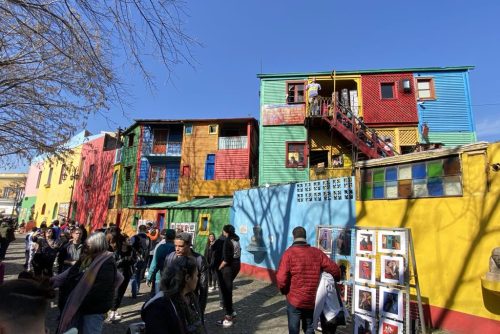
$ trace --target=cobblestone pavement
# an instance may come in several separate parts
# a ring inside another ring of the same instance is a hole
[[[238,277],[235,282],[234,299],[234,307],[238,314],[232,327],[224,329],[215,325],[215,321],[221,319],[225,313],[219,307],[219,299],[218,292],[213,292],[209,294],[206,312],[206,320],[208,333],[224,333],[231,334],[262,333],[283,334],[288,332],[287,325],[285,299],[273,284],[246,277]],[[131,323],[140,321],[140,310],[147,297],[147,284],[141,284],[141,293],[137,299],[132,299],[128,289],[123,300],[123,304],[119,311],[123,316],[121,322],[114,324],[105,323],[103,334],[124,334]],[[24,235],[17,235],[17,240],[10,245],[6,259],[6,280],[13,279],[23,270],[24,258]],[[47,326],[54,334],[57,323],[58,309],[54,299],[47,315]],[[338,329],[337,333],[349,333],[353,330],[348,328]]]

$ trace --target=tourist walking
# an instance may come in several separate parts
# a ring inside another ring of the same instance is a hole
[[[133,247],[137,254],[137,260],[135,266],[134,274],[131,279],[131,286],[132,298],[136,298],[139,291],[141,282],[144,277],[147,263],[147,258],[148,260],[151,244],[151,239],[146,235],[147,229],[145,225],[140,225],[138,229],[138,233],[130,238],[130,243],[132,247]]]
[[[214,262],[214,252],[212,248],[212,247],[215,243],[216,239],[215,234],[211,232],[208,237],[207,243],[205,249],[204,255],[206,259],[209,266],[208,275],[208,291],[211,292],[216,290],[217,288],[217,276],[216,269],[211,266]]]
[[[153,258],[149,270],[147,279],[149,284],[153,284],[152,291],[153,295],[160,291],[160,286],[161,274],[163,270],[166,257],[171,253],[175,252],[175,247],[174,243],[175,235],[175,230],[171,229],[161,231],[165,235],[165,239],[159,242],[156,248],[155,247]]]
[[[288,329],[290,334],[298,334],[301,327],[305,334],[314,333],[313,324],[313,315],[314,311],[316,294],[322,271],[331,274],[337,282],[340,278],[340,270],[336,263],[331,260],[320,250],[307,244],[306,239],[306,230],[302,227],[295,227],[292,232],[294,242],[284,253],[281,259],[276,276],[278,289],[286,296],[287,302]]]
[[[77,328],[79,334],[98,334],[102,332],[104,316],[112,307],[115,288],[121,284],[123,277],[117,270],[113,253],[107,251],[108,247],[104,233],[93,233],[86,241],[86,253],[72,267],[61,274],[50,279],[54,287],[60,287],[59,293],[63,295],[62,299],[64,307],[60,319],[57,333],[64,333],[72,328]]]
[[[151,333],[176,334],[180,333],[193,334],[204,334],[206,331],[202,319],[202,312],[198,304],[198,299],[195,293],[198,286],[199,275],[195,258],[191,256],[174,257],[170,265],[165,271],[161,281],[161,291],[157,294],[142,307],[141,316],[145,323],[146,333]]]
[[[192,248],[192,235],[186,232],[182,232],[177,234],[174,241],[175,247],[175,252],[170,253],[165,259],[163,276],[167,275],[170,266],[176,258],[191,256],[195,258],[198,274],[198,279],[197,286],[194,292],[198,299],[198,303],[201,311],[202,320],[204,320],[204,314],[207,302],[208,288],[208,265],[205,258],[200,254],[195,252]]]

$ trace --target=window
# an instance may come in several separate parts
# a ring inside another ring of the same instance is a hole
[[[108,209],[113,209],[114,207],[115,200],[115,196],[110,196],[108,202]]]
[[[394,88],[395,84],[393,82],[391,83],[381,83],[381,98],[384,99],[394,99],[395,97],[395,92]]]
[[[63,164],[61,168],[61,171],[59,181],[58,183],[61,184],[65,179],[66,181],[67,175],[67,168],[65,164]]]
[[[89,167],[89,171],[87,176],[85,184],[88,185],[92,184],[94,182],[95,170],[95,165],[93,164],[92,163]]]
[[[185,177],[190,177],[190,165],[184,165],[182,168],[182,176]]]
[[[286,167],[290,168],[303,167],[305,166],[306,152],[306,146],[305,142],[288,142],[286,150]]]
[[[184,128],[184,131],[186,135],[192,135],[193,129],[193,125],[191,124],[186,124]]]
[[[39,171],[37,180],[36,187],[38,190],[41,181],[42,175],[42,171]]]
[[[118,149],[117,149],[115,153],[115,158],[114,163],[117,164],[115,163],[119,163],[121,162],[122,152],[122,148]]]
[[[125,175],[125,179],[126,181],[130,181],[131,179],[131,175],[132,167],[130,166],[124,168]]]
[[[205,180],[214,180],[215,172],[215,154],[208,154],[206,159],[205,170]]]
[[[366,169],[361,171],[361,199],[365,200],[382,199],[415,198],[438,197],[461,196],[462,192],[461,167],[459,156],[442,159],[437,159],[396,166],[383,167]]]
[[[111,192],[115,192],[117,187],[118,171],[114,171],[112,181]]]
[[[434,83],[432,78],[417,78],[417,96],[419,100],[426,100],[435,99]]]
[[[304,97],[305,83],[302,81],[298,82],[287,82],[287,103],[291,104],[292,103],[304,103]]]
[[[53,167],[50,167],[48,176],[47,181],[45,186],[48,186],[46,187],[50,186],[51,182],[52,175],[53,171]]]
[[[133,134],[129,134],[128,137],[128,147],[132,147],[134,144],[134,140],[135,134],[131,133]]]
[[[210,220],[210,214],[200,214],[199,219],[198,231],[198,235],[207,235],[209,234]]]
[[[46,204],[44,203],[42,206],[41,210],[41,214],[44,215],[45,213],[46,208]]]
[[[3,190],[3,198],[9,198],[10,195],[15,193],[15,190],[13,188],[9,187],[5,187]]]
[[[208,126],[208,130],[209,134],[217,134],[218,132],[218,125],[216,124],[214,125],[210,125]]]

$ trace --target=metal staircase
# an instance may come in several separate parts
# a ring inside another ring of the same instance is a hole
[[[373,129],[368,128],[360,118],[356,117],[349,106],[345,106],[338,101],[336,101],[334,109],[330,98],[320,97],[309,106],[309,117],[320,117],[352,144],[359,152],[364,154],[368,159],[381,158],[381,157],[394,156],[396,152],[383,139],[379,137]]]

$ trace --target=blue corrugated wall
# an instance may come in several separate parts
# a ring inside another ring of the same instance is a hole
[[[428,77],[433,78],[435,90],[435,100],[427,100],[418,102],[419,124],[420,131],[425,121],[429,127],[429,142],[440,142],[448,146],[453,146],[471,143],[477,141],[474,122],[471,105],[468,71],[452,71],[450,72],[420,72],[414,73],[414,78],[423,77]],[[424,141],[420,132],[420,141]]]
[[[297,226],[303,226],[306,230],[308,243],[315,246],[316,234],[316,227],[320,225],[343,226],[353,227],[355,223],[355,206],[354,177],[333,179],[291,184],[279,186],[264,187],[238,191],[234,193],[231,221],[240,237],[242,263],[268,269],[276,270],[283,252],[293,243],[292,230]],[[257,258],[254,253],[247,251],[252,239],[254,226],[260,226],[266,251],[264,258]],[[324,196],[325,191],[337,192],[338,195],[333,196],[327,201]],[[345,196],[350,192],[351,198]],[[309,193],[312,197],[308,201]],[[321,193],[321,197],[314,196]]]

